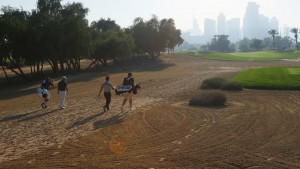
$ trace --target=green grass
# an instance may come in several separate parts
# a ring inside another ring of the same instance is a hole
[[[293,52],[286,52],[268,51],[257,51],[259,52],[240,53],[220,53],[202,54],[190,52],[183,52],[183,54],[200,57],[208,59],[218,60],[233,61],[276,61],[282,59],[290,59],[295,57],[300,56],[300,52],[299,51]]]
[[[269,67],[267,68],[262,68],[249,70],[242,72],[241,72],[232,79],[229,81],[234,82],[238,82],[242,83],[244,87],[249,88],[271,89],[300,89],[300,67]]]

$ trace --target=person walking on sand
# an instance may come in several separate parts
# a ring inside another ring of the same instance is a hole
[[[67,82],[66,83],[67,78],[66,76],[62,76],[62,80],[60,81],[59,81],[57,90],[58,94],[58,96],[61,95],[61,102],[60,107],[61,109],[65,109],[66,105],[65,106],[65,101],[66,95],[68,91]]]
[[[42,82],[41,87],[43,90],[47,90],[47,97],[44,98],[44,101],[41,105],[43,109],[47,108],[47,103],[50,99],[50,92],[48,91],[50,86],[53,87],[54,87],[53,78],[52,80],[49,76],[47,79]]]
[[[109,80],[111,78],[108,76],[106,76],[106,81],[102,83],[101,88],[99,92],[98,97],[100,100],[100,95],[103,89],[104,89],[104,95],[106,102],[106,103],[103,107],[104,113],[105,111],[110,109],[109,106],[109,105],[111,101],[111,89],[113,90],[115,89],[112,84]]]
[[[124,105],[125,105],[127,100],[129,100],[130,111],[134,110],[133,109],[132,103],[132,99],[133,95],[132,90],[128,92],[123,94],[124,99],[122,104],[121,111],[122,113],[124,110]],[[124,77],[123,84],[124,85],[131,85],[132,89],[135,86],[134,79],[133,77],[132,79],[132,75],[131,71],[125,79]]]

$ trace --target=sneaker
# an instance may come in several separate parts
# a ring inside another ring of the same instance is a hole
[[[44,103],[41,104],[41,105],[44,110],[45,108]]]
[[[65,107],[61,107],[61,109],[65,109]]]
[[[132,107],[131,106],[130,111],[133,111],[135,109]]]
[[[123,113],[124,109],[122,105],[121,109],[121,113]]]

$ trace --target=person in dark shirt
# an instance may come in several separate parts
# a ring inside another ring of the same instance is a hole
[[[61,95],[61,103],[60,107],[61,109],[65,109],[66,105],[65,106],[65,101],[66,95],[68,91],[67,82],[66,83],[67,77],[65,76],[63,76],[61,81],[58,83],[58,87],[57,89],[58,95]]]
[[[132,99],[133,95],[131,90],[129,93],[124,93],[123,96],[124,98],[123,103],[121,108],[121,112],[125,111],[124,110],[124,106],[126,103],[128,99],[129,101],[130,111],[134,110],[133,109],[132,104]],[[135,86],[134,79],[133,77],[132,79],[132,75],[131,71],[125,79],[124,77],[123,84],[124,85],[131,85],[133,87]]]
[[[50,99],[50,92],[48,91],[50,86],[53,87],[54,87],[53,80],[53,78],[52,80],[49,76],[47,79],[42,82],[41,87],[42,89],[46,89],[47,91],[47,97],[44,98],[44,101],[41,105],[43,109],[47,108],[47,103]]]

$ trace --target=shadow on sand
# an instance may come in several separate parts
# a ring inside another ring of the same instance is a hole
[[[103,120],[99,120],[95,122],[94,121],[93,127],[94,125],[94,130],[101,129],[99,128],[104,128],[113,124],[117,124],[122,122],[124,120],[121,118],[123,114],[124,113],[120,114],[119,114],[107,119]]]
[[[79,121],[78,121],[74,123],[69,127],[66,129],[72,129],[72,128],[80,126],[92,121],[94,119],[104,114],[104,112],[101,112],[101,113],[91,116],[83,120]]]
[[[54,110],[40,114],[30,117],[20,120],[18,121],[21,122],[27,121],[42,117],[55,112],[59,110],[60,109],[56,109]]]
[[[33,114],[40,111],[41,110],[37,110],[32,112],[21,114],[20,114],[13,116],[6,117],[0,120],[0,122],[6,122],[12,120],[19,119],[27,116],[31,114]]]

